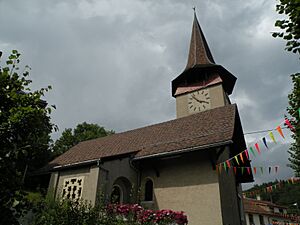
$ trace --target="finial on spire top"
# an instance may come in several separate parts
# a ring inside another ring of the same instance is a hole
[[[195,5],[192,9],[194,10],[194,13],[197,12],[195,11],[196,9]]]

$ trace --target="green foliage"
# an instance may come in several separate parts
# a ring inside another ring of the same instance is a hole
[[[297,203],[299,207],[300,205],[300,183],[293,183],[285,181],[279,181],[275,180],[277,181],[266,183],[261,184],[263,185],[256,185],[252,188],[248,190],[245,192],[247,197],[250,197],[255,198],[255,196],[250,195],[246,194],[252,192],[258,192],[261,197],[262,200],[270,201],[274,203],[288,207],[289,214],[290,213],[300,213],[297,211],[297,207],[292,204]],[[272,190],[273,191],[269,192],[266,191],[266,187],[271,187],[269,186],[273,186]],[[276,189],[274,186],[277,185]]]
[[[279,0],[279,4],[276,5],[276,11],[280,14],[285,14],[287,17],[287,19],[277,20],[274,25],[284,31],[280,32],[276,32],[272,33],[273,37],[278,37],[282,38],[287,41],[286,42],[286,50],[291,51],[294,53],[300,53],[300,41],[299,43],[300,35],[300,0]]]
[[[290,155],[289,160],[291,164],[289,165],[294,171],[296,176],[300,177],[300,121],[299,113],[300,103],[300,73],[299,73],[292,75],[293,88],[292,93],[288,95],[289,101],[289,106],[287,109],[288,112],[292,118],[291,122],[294,127],[296,128],[295,132],[291,135],[294,140],[289,150]]]
[[[27,172],[35,168],[40,166],[47,161],[50,155],[48,144],[53,125],[50,121],[49,113],[51,112],[51,108],[47,106],[47,103],[40,98],[52,87],[43,88],[32,92],[29,86],[32,81],[28,79],[30,67],[26,66],[23,72],[19,72],[20,54],[17,50],[13,50],[5,65],[0,67],[0,188],[0,211],[2,216],[0,218],[0,224],[18,224],[17,219],[28,206],[24,197],[26,194],[22,190],[22,186]],[[0,51],[0,60],[2,55]]]
[[[82,123],[77,125],[75,129],[73,131],[71,128],[65,129],[62,133],[61,137],[55,142],[53,149],[53,153],[54,157],[55,157],[62,154],[72,147],[79,143],[80,142],[110,135],[115,133],[111,130],[109,131],[102,127],[96,124],[89,124],[85,122]]]

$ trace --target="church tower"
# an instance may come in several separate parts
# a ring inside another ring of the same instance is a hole
[[[176,98],[176,113],[178,118],[215,108],[230,104],[229,95],[232,93],[236,79],[237,78],[223,67],[223,66],[216,64],[214,60],[208,45],[200,26],[195,13],[194,14],[194,18],[187,64],[183,72],[176,78],[172,82],[172,96]]]

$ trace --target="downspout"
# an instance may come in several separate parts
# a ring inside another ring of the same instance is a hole
[[[108,199],[107,193],[103,193],[107,191],[106,188],[107,190],[107,183],[109,179],[109,170],[105,169],[100,165],[104,163],[100,160],[102,159],[98,159],[97,162],[97,167],[101,170],[105,172],[105,179],[104,177],[105,181],[102,183],[104,184],[103,187],[104,190],[101,191],[104,192],[99,194],[103,194],[104,202],[105,203],[107,203]],[[101,184],[101,180],[99,179],[99,175],[101,175],[100,171],[99,171],[97,186],[97,191],[99,187],[98,186],[100,182]]]
[[[131,168],[136,172],[137,176],[137,191],[136,195],[137,193],[136,200],[139,202],[140,201],[139,196],[141,184],[141,173],[139,169],[133,164],[133,160],[134,156],[131,156],[129,160],[129,162],[130,168]]]

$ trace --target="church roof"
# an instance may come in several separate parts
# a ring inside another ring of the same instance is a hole
[[[215,146],[219,146],[232,143],[235,127],[240,126],[240,122],[236,105],[234,104],[213,109],[181,118],[149,126],[111,135],[106,137],[99,138],[92,140],[81,142],[60,156],[53,160],[50,164],[50,168],[59,168],[67,166],[78,165],[87,162],[113,157],[121,157],[127,154],[134,154],[136,158],[141,158],[180,151],[184,152],[191,149],[202,150]],[[245,146],[241,146],[243,149]]]
[[[185,70],[192,68],[197,65],[204,65],[215,64],[214,60],[206,40],[195,13],[194,14],[194,18],[191,38],[187,64]]]

